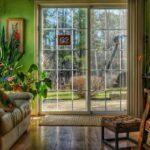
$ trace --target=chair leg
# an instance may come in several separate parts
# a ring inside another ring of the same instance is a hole
[[[118,132],[115,132],[115,149],[118,150],[118,149],[119,143],[118,145],[119,140],[118,136]]]
[[[101,132],[102,130],[101,136],[102,134],[101,138],[103,142],[104,140],[104,127],[102,126],[101,130],[102,128]]]
[[[127,139],[129,139],[129,132],[127,132],[126,135]]]

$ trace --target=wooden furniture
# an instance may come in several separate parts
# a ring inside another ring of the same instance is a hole
[[[115,150],[118,150],[119,148],[119,141],[122,140],[129,140],[137,144],[137,142],[129,137],[129,133],[132,132],[134,132],[139,131],[140,123],[141,122],[139,118],[132,117],[127,115],[120,115],[122,116],[107,117],[102,118],[102,142],[110,147]],[[104,131],[105,128],[110,130],[114,132],[115,134],[115,138],[109,139],[111,138],[107,139],[105,138]],[[122,133],[126,133],[126,137],[119,138],[119,134]],[[110,143],[111,141],[115,141],[115,146],[112,146]]]
[[[107,117],[102,119],[102,142],[106,144],[112,148],[112,149],[117,150],[119,149],[119,140],[126,139],[127,139],[135,143],[137,142],[135,141],[129,137],[129,132],[134,132],[139,131],[138,139],[138,143],[137,149],[140,150],[142,150],[144,146],[146,150],[147,149],[150,149],[150,145],[149,147],[146,143],[148,135],[148,131],[150,130],[150,120],[148,120],[150,117],[150,89],[144,89],[144,93],[146,93],[146,105],[141,121],[140,120],[140,119],[132,117],[127,115],[110,117],[109,118]],[[105,139],[104,136],[104,128],[106,128],[114,132],[115,134],[115,138],[113,139]],[[119,138],[118,134],[120,133],[126,133],[127,135],[127,136],[123,138]],[[109,142],[113,140],[115,140],[115,147],[113,147]]]
[[[143,146],[143,144],[146,148],[146,150],[148,146],[146,144],[147,139],[148,135],[148,133],[146,129],[148,129],[148,121],[146,125],[146,122],[150,117],[150,89],[144,89],[144,93],[145,93],[147,98],[146,98],[147,100],[145,109],[143,114],[141,123],[140,128],[140,130],[138,138],[138,150],[142,150]]]
[[[145,129],[146,140],[144,144],[143,142],[143,147],[147,150],[149,150],[150,148],[150,142],[148,143],[147,144],[148,134],[150,134],[150,120],[149,118],[146,122]],[[150,139],[149,138],[149,140],[150,140]]]

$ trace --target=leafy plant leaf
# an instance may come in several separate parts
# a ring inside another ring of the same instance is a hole
[[[36,64],[32,64],[29,68],[28,72],[30,73],[34,71],[38,70],[38,66]]]

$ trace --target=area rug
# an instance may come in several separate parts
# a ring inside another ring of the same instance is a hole
[[[101,116],[95,115],[49,115],[42,118],[42,119],[39,125],[42,126],[101,126]]]

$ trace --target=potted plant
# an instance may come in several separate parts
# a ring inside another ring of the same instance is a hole
[[[8,91],[20,91],[31,92],[35,97],[37,94],[42,97],[46,97],[47,95],[48,88],[52,87],[51,86],[51,81],[47,78],[46,77],[46,73],[44,72],[40,72],[39,75],[40,76],[38,80],[36,77],[36,75],[39,71],[38,66],[35,64],[31,64],[27,72],[23,71],[21,71],[21,69],[23,66],[20,62],[23,56],[23,53],[20,53],[19,50],[19,45],[20,43],[14,39],[14,37],[12,34],[10,42],[6,41],[5,37],[5,33],[4,26],[3,28],[0,40],[0,89],[2,89]]]

